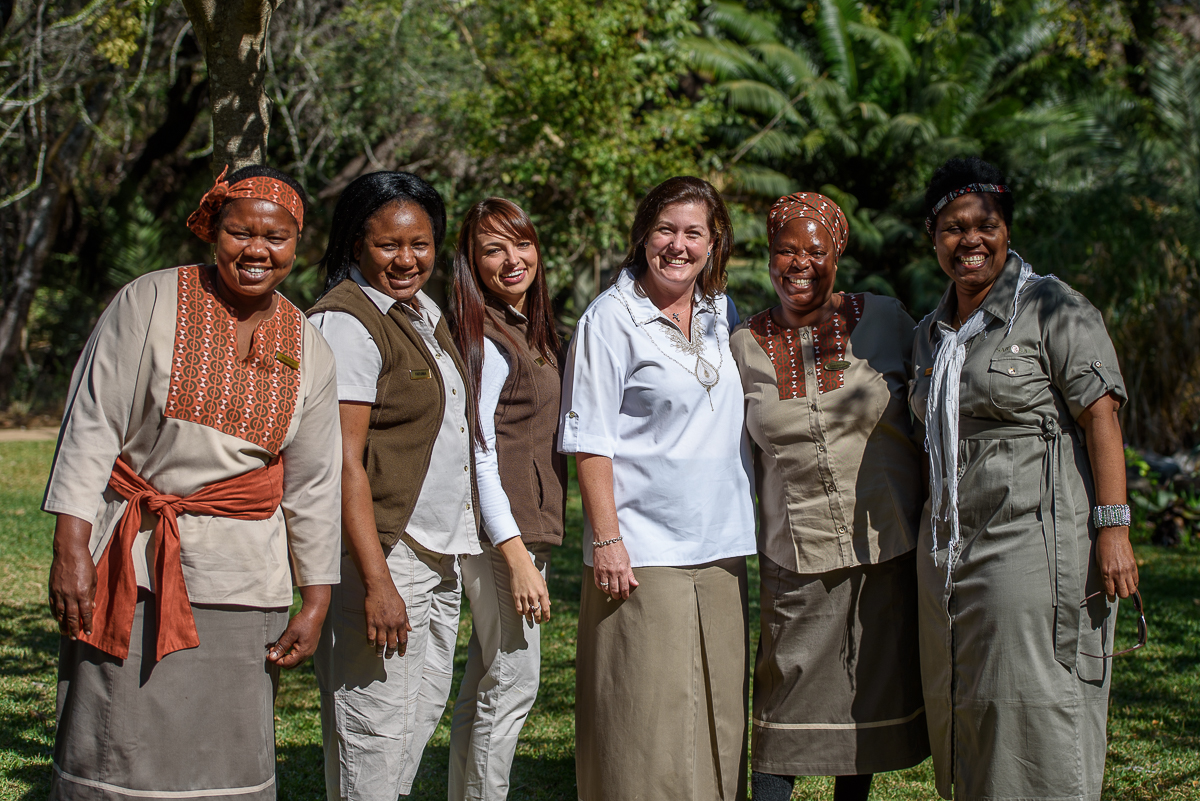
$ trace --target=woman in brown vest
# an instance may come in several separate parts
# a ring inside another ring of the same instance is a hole
[[[335,588],[315,664],[321,693],[327,792],[330,799],[390,801],[409,793],[423,750],[443,713],[451,683],[461,595],[459,557],[480,552],[471,432],[475,429],[473,404],[467,401],[467,375],[440,309],[422,289],[430,276],[446,228],[442,198],[428,183],[409,173],[379,172],[359,177],[346,188],[335,210],[324,265],[329,274],[326,293],[309,314],[335,352],[342,437],[343,536],[342,583]]]
[[[519,733],[537,694],[540,665],[540,624],[550,619],[550,603],[545,578],[552,545],[562,544],[566,461],[555,448],[561,383],[559,348],[536,231],[521,208],[502,198],[488,198],[471,207],[461,227],[455,259],[453,313],[456,343],[468,367],[477,422],[474,433],[481,511],[484,523],[483,554],[462,560],[464,590],[471,603],[473,623],[465,675],[455,707],[451,740],[449,795],[451,799],[505,799]]]

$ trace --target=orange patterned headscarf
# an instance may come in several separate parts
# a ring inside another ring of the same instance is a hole
[[[231,185],[225,178],[229,168],[227,164],[214,185],[203,197],[198,208],[187,218],[187,227],[205,242],[212,243],[216,241],[216,221],[219,212],[225,201],[242,198],[250,198],[267,200],[282,206],[296,219],[299,232],[303,229],[304,208],[303,201],[294,189],[282,181],[266,176],[255,176],[243,179]]]
[[[800,192],[780,198],[771,208],[767,220],[768,242],[770,243],[787,222],[796,218],[806,218],[816,220],[827,230],[834,242],[839,257],[844,252],[848,237],[848,221],[838,205],[827,197],[818,193]]]

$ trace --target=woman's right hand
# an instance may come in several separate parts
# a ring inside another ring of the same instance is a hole
[[[596,585],[601,591],[609,595],[615,600],[628,599],[632,590],[639,586],[632,569],[627,549],[621,541],[612,544],[593,548],[594,574]]]
[[[79,518],[64,514],[58,514],[53,543],[53,558],[49,579],[49,603],[61,634],[75,640],[82,634],[91,634],[94,601],[97,585],[97,574],[94,561],[88,547],[91,533],[91,524]]]
[[[375,645],[376,655],[382,658],[390,658],[397,653],[401,656],[405,655],[409,632],[412,628],[407,615],[405,602],[399,594],[389,576],[376,587],[367,587],[364,605],[368,639]]]

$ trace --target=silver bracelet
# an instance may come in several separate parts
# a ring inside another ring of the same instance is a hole
[[[602,541],[593,541],[593,547],[596,548],[602,547],[620,542],[624,539],[619,534],[617,537],[610,539]]]
[[[1093,522],[1097,528],[1130,526],[1131,520],[1131,511],[1129,505],[1105,505],[1093,507]]]

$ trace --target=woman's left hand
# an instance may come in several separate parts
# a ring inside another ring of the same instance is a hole
[[[1093,475],[1096,504],[1101,505],[1124,505],[1127,501],[1123,439],[1117,415],[1120,401],[1111,394],[1106,394],[1095,401],[1080,414],[1078,421],[1085,431],[1086,447]],[[1136,590],[1138,583],[1137,565],[1129,539],[1129,529],[1125,526],[1099,528],[1095,549],[1095,558],[1102,578],[1104,591],[1110,601],[1117,597],[1126,598]]]
[[[540,572],[534,564],[528,551],[520,537],[513,537],[497,546],[506,560],[510,573],[510,588],[517,613],[525,617],[530,624],[548,622],[550,618],[550,610],[551,604],[546,583]]]
[[[301,610],[290,619],[285,630],[279,639],[268,647],[267,659],[282,668],[289,669],[296,667],[313,654],[316,649],[329,603],[331,592],[330,585],[312,585],[299,588],[302,600]]]
[[[1110,601],[1115,597],[1128,598],[1137,588],[1139,580],[1137,565],[1128,534],[1128,527],[1100,528],[1096,543],[1096,558],[1106,595]]]

